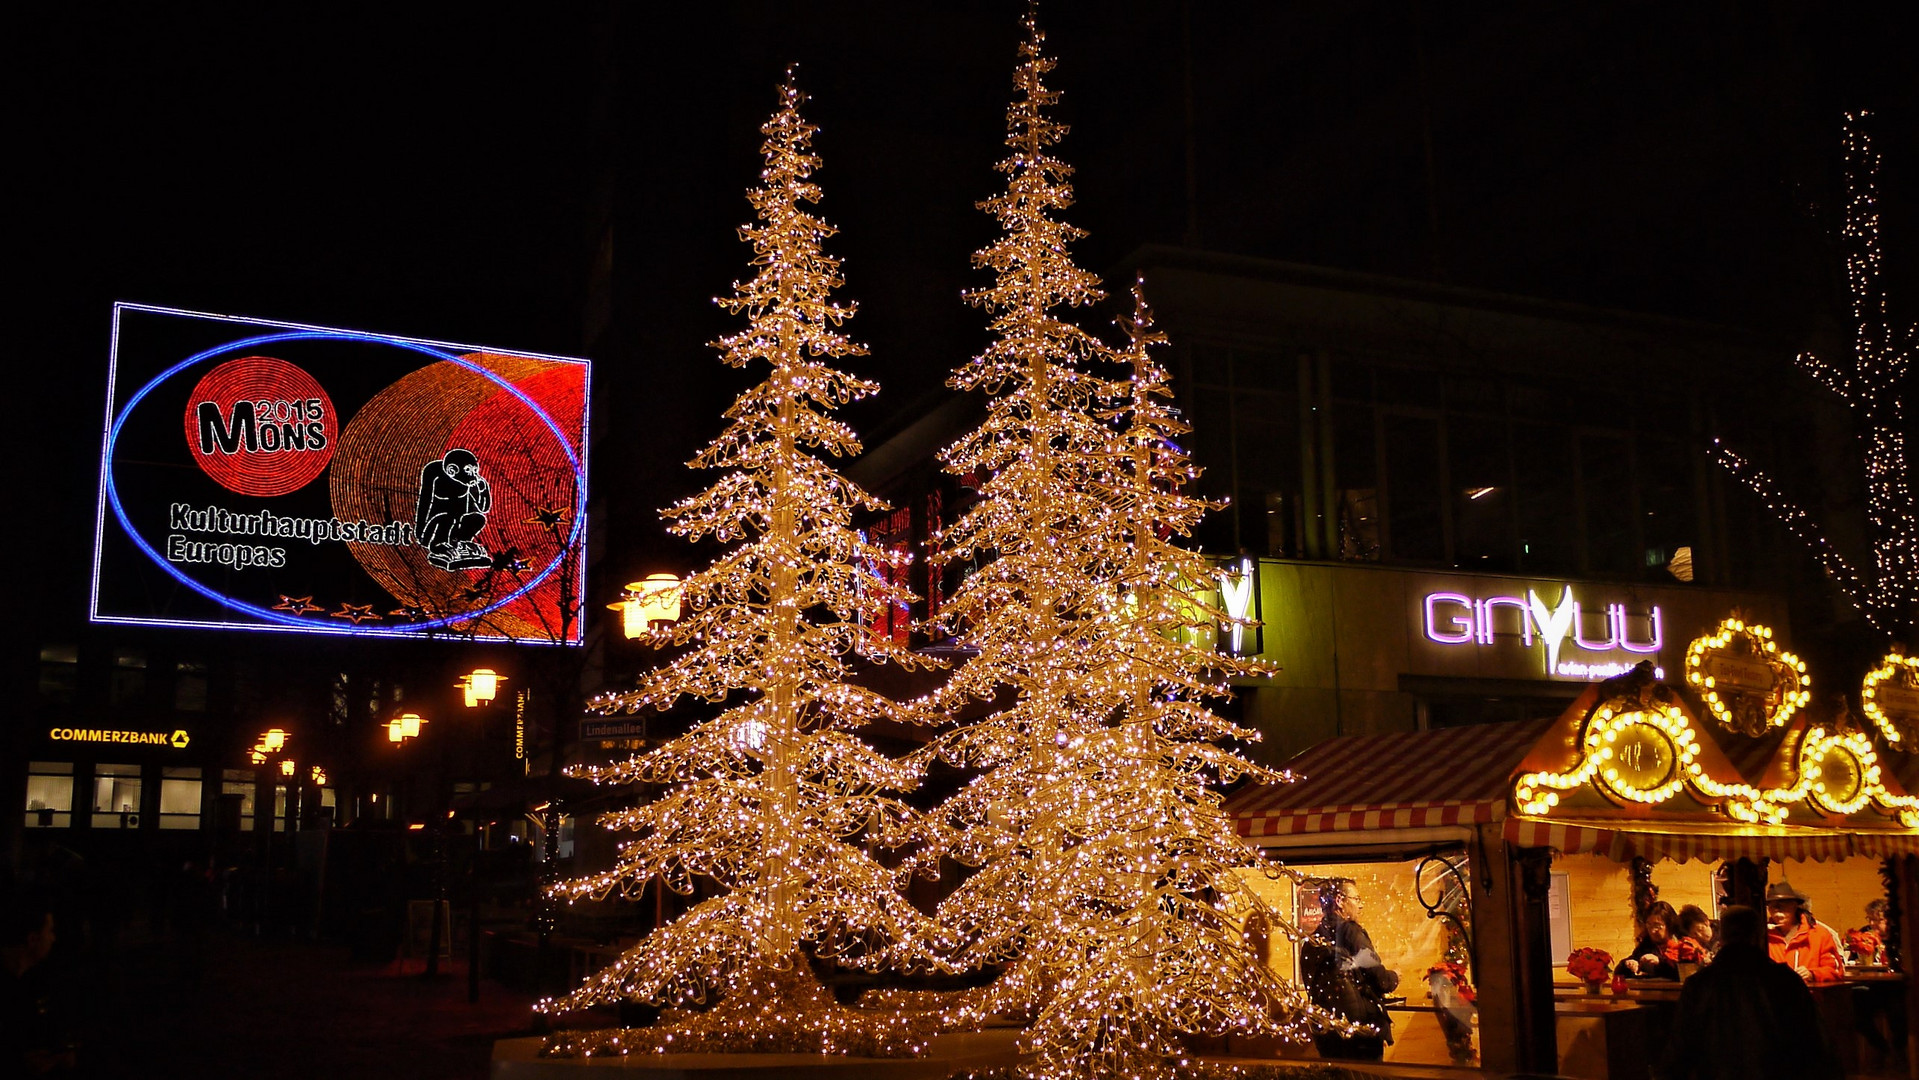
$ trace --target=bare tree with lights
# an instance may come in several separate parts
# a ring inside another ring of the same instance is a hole
[[[1036,1076],[1163,1076],[1184,1035],[1302,1028],[1312,1010],[1301,993],[1263,967],[1238,925],[1254,911],[1285,933],[1292,928],[1257,900],[1242,871],[1277,872],[1238,838],[1212,782],[1250,775],[1279,779],[1218,745],[1219,740],[1257,736],[1210,713],[1202,699],[1227,694],[1229,676],[1259,669],[1198,643],[1190,632],[1224,617],[1202,597],[1213,575],[1204,557],[1179,546],[1210,506],[1182,491],[1195,472],[1172,438],[1185,428],[1167,405],[1166,374],[1149,353],[1160,342],[1142,298],[1127,325],[1131,345],[1119,354],[1056,312],[1102,298],[1098,278],[1075,265],[1066,246],[1083,234],[1053,216],[1071,202],[1070,168],[1051,153],[1066,129],[1045,116],[1057,96],[1042,80],[1054,65],[1030,10],[1008,120],[1007,192],[980,204],[999,219],[1005,234],[974,257],[996,280],[969,298],[991,314],[995,341],[952,376],[952,386],[991,393],[986,421],[943,454],[948,471],[981,475],[981,499],[942,537],[943,560],[984,562],[956,591],[942,615],[974,655],[921,707],[935,719],[952,719],[982,701],[990,711],[938,736],[923,753],[974,775],[927,820],[909,868],[933,873],[943,857],[976,867],[937,908],[947,962],[955,967],[1006,965],[999,980],[950,1004],[942,1022],[958,1026],[996,1014],[1024,1014]],[[1117,359],[1129,365],[1130,379],[1102,377]]]
[[[1906,463],[1907,422],[1904,413],[1902,382],[1919,341],[1919,325],[1895,326],[1882,279],[1877,181],[1880,158],[1863,126],[1864,112],[1847,114],[1844,132],[1848,194],[1842,235],[1848,243],[1846,264],[1855,334],[1851,362],[1836,363],[1807,352],[1796,357],[1799,366],[1842,400],[1864,428],[1864,465],[1873,569],[1868,579],[1829,541],[1817,522],[1760,467],[1715,439],[1715,460],[1757,494],[1771,512],[1814,553],[1827,575],[1880,633],[1911,639],[1919,620],[1919,531]]]
[[[603,816],[602,825],[632,834],[611,869],[556,886],[562,898],[636,897],[653,881],[686,894],[707,894],[567,997],[539,1005],[547,1013],[630,999],[677,1005],[720,999],[713,1008],[647,1028],[563,1034],[549,1041],[550,1053],[596,1054],[662,1050],[802,1050],[884,1055],[914,1053],[923,1045],[911,1017],[864,1015],[839,1007],[811,973],[809,958],[868,969],[913,953],[907,942],[931,940],[930,927],[895,888],[897,877],[862,848],[892,843],[912,813],[887,793],[913,786],[911,769],[876,752],[854,732],[875,719],[904,717],[900,705],[847,682],[850,654],[911,665],[918,658],[891,641],[866,635],[861,623],[910,598],[861,569],[895,559],[852,528],[854,513],[884,507],[823,460],[858,453],[860,441],[828,412],[878,389],[829,363],[867,351],[839,329],[856,310],[829,297],[842,282],[839,260],[821,249],[835,230],[804,207],[819,200],[809,125],[790,70],[764,134],[762,184],[748,194],[759,223],[740,229],[758,273],[719,303],[749,324],[715,344],[731,367],[768,366],[768,378],[740,395],[724,415],[732,422],[689,466],[725,471],[717,483],[664,511],[677,535],[732,545],[682,587],[688,612],[672,633],[683,652],[642,678],[637,690],[598,698],[596,712],[667,710],[683,699],[715,705],[683,735],[621,764],[579,771],[602,785],[642,782],[666,788],[655,802]]]

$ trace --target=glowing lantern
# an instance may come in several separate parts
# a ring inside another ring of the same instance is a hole
[[[271,729],[264,733],[261,746],[266,752],[275,752],[284,748],[287,740],[287,732],[276,727]]]
[[[401,742],[405,736],[402,731],[402,727],[399,720],[390,720],[386,726],[388,734],[389,741],[397,744]]]
[[[280,770],[283,776],[292,777],[296,771],[298,765],[291,759],[282,759],[280,763]]]
[[[323,787],[327,784],[327,776],[320,766],[314,765],[311,769],[312,780],[315,785]]]
[[[651,574],[641,581],[626,584],[621,601],[608,605],[609,609],[622,612],[623,633],[629,640],[647,636],[651,622],[676,622],[681,615],[682,583],[674,574]]]
[[[417,713],[407,712],[401,714],[397,719],[402,737],[407,738],[417,737],[420,733],[421,724],[425,722]]]
[[[496,698],[499,683],[507,679],[491,669],[481,668],[463,677],[456,685],[463,691],[465,707],[474,707],[482,703],[490,703]]]

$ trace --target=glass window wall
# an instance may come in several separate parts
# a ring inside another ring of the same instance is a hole
[[[29,828],[67,828],[71,826],[75,784],[74,767],[70,762],[37,762],[29,762],[27,782],[25,826]]]
[[[137,765],[98,764],[94,768],[91,826],[96,829],[116,829],[139,828],[142,792],[141,768]]]

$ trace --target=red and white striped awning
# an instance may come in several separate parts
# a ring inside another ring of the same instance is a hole
[[[1823,830],[1716,830],[1691,827],[1669,832],[1627,823],[1570,822],[1508,816],[1502,829],[1506,840],[1518,847],[1549,848],[1567,854],[1594,853],[1623,863],[1637,856],[1653,861],[1668,859],[1678,862],[1731,860],[1741,858],[1820,862],[1856,856],[1878,858],[1894,854],[1919,853],[1919,833],[1862,834]]]
[[[1555,720],[1548,720],[1366,736],[1342,736],[1318,744],[1285,764],[1300,779],[1290,784],[1251,786],[1231,796],[1224,808],[1236,818],[1239,834],[1251,838],[1348,831],[1371,831],[1488,823],[1503,818],[1514,771]]]

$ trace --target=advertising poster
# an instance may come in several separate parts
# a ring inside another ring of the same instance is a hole
[[[585,538],[587,361],[119,303],[116,310],[102,458],[91,616],[96,622],[553,644],[580,643]]]

